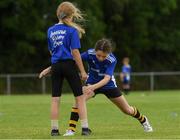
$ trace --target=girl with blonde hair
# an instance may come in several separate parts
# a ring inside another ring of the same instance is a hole
[[[83,28],[78,24],[75,23],[76,20],[78,23],[83,20],[83,17],[80,10],[76,6],[69,2],[62,2],[58,7],[56,13],[57,17],[59,21],[58,23],[50,27],[47,32],[48,44],[48,48],[50,52],[51,56],[51,64],[52,62],[51,68],[52,90],[51,114],[51,136],[55,136],[59,135],[58,119],[59,117],[59,105],[62,89],[63,80],[66,79],[68,82],[72,90],[75,97],[75,102],[78,107],[78,113],[80,117],[82,129],[82,135],[89,135],[91,132],[88,126],[87,113],[85,100],[83,95],[81,81],[78,73],[77,66],[79,70],[82,78],[84,81],[87,77],[82,61],[79,51],[79,48],[81,48],[80,39],[85,32]]]

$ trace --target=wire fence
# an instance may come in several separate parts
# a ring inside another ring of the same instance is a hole
[[[0,74],[0,94],[5,94],[9,95],[14,94],[30,94],[43,93],[41,94],[51,93],[51,81],[50,76],[44,77],[41,79],[38,78],[38,74]],[[132,80],[131,84],[131,88],[133,91],[138,90],[147,90],[151,91],[158,90],[168,90],[175,89],[179,90],[180,88],[180,71],[175,71],[177,72],[135,72],[131,74]],[[71,92],[70,88],[67,83],[68,82],[64,81],[63,92],[67,92],[65,93]],[[119,73],[114,73],[117,83],[117,84],[121,89],[121,82],[119,77]]]

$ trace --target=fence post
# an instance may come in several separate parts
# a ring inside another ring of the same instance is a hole
[[[42,79],[42,94],[45,94],[46,92],[46,78],[44,76]]]
[[[7,95],[11,95],[11,77],[9,73],[6,78],[7,88],[6,90],[7,94]]]
[[[154,72],[150,72],[150,91],[154,91]]]

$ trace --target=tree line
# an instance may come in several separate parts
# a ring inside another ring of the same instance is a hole
[[[101,0],[91,0],[87,1],[83,0],[69,0],[76,4],[83,12],[86,19],[84,23],[84,27],[86,30],[86,35],[81,39],[82,47],[81,51],[94,47],[95,42],[102,37],[106,37],[112,39],[115,45],[115,54],[118,60],[116,71],[120,71],[121,67],[121,61],[123,57],[127,56],[130,58],[133,71],[180,71],[180,13],[180,0]],[[35,73],[50,65],[50,55],[47,48],[47,43],[46,34],[48,27],[58,22],[56,16],[56,9],[58,5],[62,0],[1,0],[0,5],[0,73]]]

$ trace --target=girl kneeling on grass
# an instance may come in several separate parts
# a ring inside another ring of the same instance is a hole
[[[86,82],[87,86],[83,86],[83,93],[85,94],[86,100],[87,100],[95,96],[100,93],[103,94],[121,110],[122,112],[135,118],[141,123],[143,127],[145,132],[152,132],[153,130],[146,116],[140,114],[139,110],[135,107],[130,106],[118,88],[114,77],[113,75],[114,71],[117,61],[115,57],[112,53],[112,43],[107,39],[100,39],[102,40],[98,40],[95,46],[95,49],[90,49],[87,51],[81,54],[82,60],[87,61],[89,68],[88,72],[89,74],[88,78]],[[71,136],[75,134],[76,128],[76,124],[79,118],[77,105],[74,105],[72,109],[72,110],[69,123],[69,127],[64,135],[65,136]],[[44,76],[45,75],[50,72],[50,68],[48,68],[41,72],[40,77]]]

